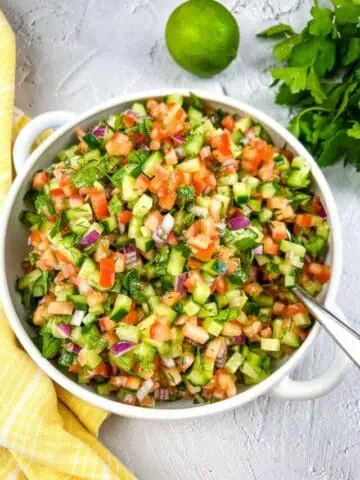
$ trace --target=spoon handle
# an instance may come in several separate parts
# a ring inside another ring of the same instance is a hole
[[[302,289],[299,287],[295,287],[294,292],[298,297],[306,306],[313,315],[333,338],[336,342],[360,369],[360,334],[354,330],[348,325],[346,324],[311,297]]]

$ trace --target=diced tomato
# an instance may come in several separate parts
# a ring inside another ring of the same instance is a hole
[[[39,230],[33,230],[29,236],[29,240],[30,242],[33,246],[37,246],[41,241],[41,235]]]
[[[134,325],[138,323],[138,317],[139,319],[138,312],[134,309],[133,308],[122,320],[122,321],[128,324]]]
[[[106,364],[103,362],[101,363],[91,371],[91,377],[97,376],[101,376],[105,378],[109,378],[111,375],[111,368],[110,364]]]
[[[226,116],[225,116],[221,122],[221,125],[225,128],[231,131],[233,131],[235,127],[235,121],[233,117],[234,116],[228,115]]]
[[[172,191],[169,191],[166,195],[160,198],[159,199],[159,204],[161,208],[167,210],[171,210],[173,207],[176,201],[176,193]]]
[[[170,232],[166,240],[167,244],[171,245],[172,246],[178,245],[178,241],[174,232]]]
[[[263,290],[263,289],[259,283],[254,281],[255,282],[246,282],[243,286],[243,288],[244,292],[253,297],[258,297]]]
[[[159,165],[157,165],[155,169],[154,174],[155,178],[162,181],[166,181],[168,180],[170,176],[170,171],[165,168]]]
[[[79,207],[84,203],[83,201],[83,197],[79,194],[81,193],[75,193],[71,195],[69,199],[70,207],[73,208]]]
[[[297,314],[300,313],[306,313],[306,307],[301,303],[296,303],[294,304],[286,305],[284,309],[283,314],[287,317],[292,317]]]
[[[178,302],[181,296],[182,295],[178,292],[174,291],[170,292],[169,292],[166,294],[161,298],[162,302],[171,307],[172,306]]]
[[[111,330],[107,331],[103,334],[103,335],[109,346],[110,347],[117,343],[119,340],[116,334]]]
[[[206,249],[210,246],[211,242],[211,238],[208,236],[201,233],[189,239],[187,243],[191,246],[195,247],[197,249]]]
[[[193,271],[186,279],[184,283],[185,288],[189,291],[192,292],[196,285],[200,283],[203,283],[203,280],[199,272],[197,271]]]
[[[119,132],[116,132],[112,137],[110,141],[106,145],[106,150],[108,154],[112,156],[123,155],[128,155],[132,148],[132,143],[127,135]]]
[[[258,141],[256,147],[257,147],[260,153],[262,161],[266,164],[268,164],[272,162],[273,161],[274,151],[273,147],[271,145],[267,144],[263,145],[259,148],[259,142]]]
[[[314,214],[324,217],[326,216],[326,213],[321,201],[320,197],[317,195],[313,197],[311,201],[311,204]]]
[[[150,328],[150,338],[159,342],[162,342],[171,340],[171,330],[169,326],[169,325],[155,321]]]
[[[206,190],[207,186],[205,181],[201,180],[199,181],[194,181],[194,183],[193,183],[196,193],[197,196],[199,196]]]
[[[110,288],[113,286],[115,279],[115,265],[114,258],[112,257],[107,257],[109,258],[104,258],[100,260],[100,286],[104,288]]]
[[[196,258],[203,261],[209,261],[217,250],[217,244],[213,243],[211,244],[210,244],[208,248],[204,249],[197,249],[197,251],[193,253]]]
[[[201,268],[202,264],[202,262],[198,260],[191,257],[187,259],[187,265],[192,269],[197,269]]]
[[[230,137],[228,133],[227,132],[223,132],[225,133],[221,134],[221,142],[219,147],[219,151],[225,156],[227,157],[231,157],[232,155],[232,151],[230,147]]]
[[[316,263],[310,263],[307,269],[307,272],[313,275],[315,279],[322,283],[325,283],[329,281],[331,275],[329,266]]]
[[[267,208],[274,209],[283,209],[287,207],[289,203],[289,200],[286,198],[281,196],[277,196],[275,197],[274,197],[267,199]]]
[[[248,146],[245,146],[242,152],[241,159],[241,166],[244,171],[248,173],[255,174],[261,162],[262,157],[258,150],[250,145],[246,145]]]
[[[42,171],[37,173],[36,173],[33,180],[33,188],[38,191],[41,190],[44,185],[48,182],[50,177],[49,176],[46,171]]]
[[[151,232],[155,232],[158,228],[162,222],[163,218],[159,211],[154,211],[149,214],[146,219],[144,224],[146,228],[150,230]]]
[[[52,314],[53,315],[70,315],[73,313],[74,307],[72,303],[64,301],[54,301],[49,303],[48,308],[48,313]]]
[[[285,306],[283,303],[279,302],[275,302],[273,306],[272,312],[273,310],[274,315],[278,316],[282,316],[284,312]]]
[[[75,364],[71,365],[68,369],[68,372],[73,373],[80,373],[81,371],[81,367],[79,365]]]
[[[226,262],[227,268],[227,274],[230,275],[231,275],[238,269],[239,265],[239,259],[235,258],[234,259],[230,259]]]
[[[275,243],[271,237],[267,236],[266,236],[264,240],[264,253],[270,255],[277,255],[279,252],[279,248],[278,244]]]
[[[132,217],[132,212],[127,210],[126,210],[123,211],[118,213],[117,216],[118,222],[125,225],[129,223]]]
[[[288,238],[288,234],[287,232],[286,225],[284,222],[276,221],[272,221],[271,224],[271,235],[273,239],[273,240],[278,241],[283,240]]]
[[[313,216],[310,214],[297,214],[295,220],[295,224],[301,227],[305,228],[309,228],[313,226]]]
[[[146,191],[149,188],[150,184],[150,180],[146,175],[142,174],[141,174],[137,177],[136,182],[136,187],[142,190],[142,191]]]
[[[123,122],[126,128],[130,128],[135,124],[135,120],[131,115],[125,114],[122,119]]]
[[[272,161],[270,162],[265,164],[259,169],[257,174],[260,179],[265,182],[270,181],[274,178],[274,162]]]
[[[185,185],[191,185],[192,183],[192,174],[187,172],[183,172],[182,170],[176,169],[175,172],[175,183],[177,187],[179,187]]]
[[[109,216],[108,203],[106,197],[105,191],[93,189],[90,195],[91,202],[95,215],[98,220],[100,220],[105,217]]]
[[[222,276],[217,276],[213,284],[216,292],[221,295],[227,292],[227,286],[225,278]]]
[[[133,132],[128,135],[132,142],[138,144],[145,144],[147,143],[147,139],[145,135],[140,134],[136,132]]]
[[[99,325],[102,332],[108,331],[114,329],[116,325],[116,322],[115,322],[108,317],[103,317],[99,319]]]

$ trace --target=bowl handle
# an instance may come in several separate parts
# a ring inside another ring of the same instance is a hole
[[[32,120],[24,126],[15,140],[13,148],[13,157],[16,173],[19,173],[23,168],[31,152],[31,147],[38,136],[46,130],[60,127],[72,121],[77,117],[75,113],[64,111],[52,111],[40,115]]]
[[[352,364],[352,363],[342,350],[337,346],[332,364],[330,366],[325,372],[318,377],[307,381],[296,381],[287,376],[280,381],[271,391],[270,396],[280,399],[293,400],[305,400],[314,399],[324,395],[330,392],[340,384],[347,370]],[[332,305],[328,305],[329,309],[342,320],[346,318],[337,305],[333,304]]]

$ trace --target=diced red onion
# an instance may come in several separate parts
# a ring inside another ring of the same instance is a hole
[[[218,232],[220,237],[223,237],[225,234],[226,227],[226,223],[224,222],[216,222],[215,225],[215,227],[217,231]]]
[[[150,391],[153,387],[154,386],[154,382],[152,379],[148,379],[144,381],[139,389],[136,393],[136,396],[137,398],[140,402],[144,400],[144,398],[148,395]]]
[[[129,109],[125,111],[125,114],[132,118],[136,121],[145,117],[139,113]]]
[[[179,275],[175,278],[175,291],[180,293],[184,293],[185,287],[184,288],[184,283],[188,276],[188,274],[187,272]]]
[[[145,151],[150,151],[150,150],[149,146],[144,143],[142,143],[138,145],[139,149]]]
[[[113,354],[117,357],[118,357],[126,353],[136,347],[136,344],[131,342],[121,341],[123,342],[119,342],[113,345],[111,349]]]
[[[173,358],[169,357],[166,358],[164,357],[161,358],[163,365],[167,368],[171,368],[175,366],[175,362]]]
[[[92,130],[92,134],[97,137],[100,138],[104,138],[106,134],[107,130],[107,126],[105,125],[96,125]]]
[[[200,151],[200,159],[203,160],[210,156],[211,152],[210,146],[204,146],[206,147],[202,147]]]
[[[85,315],[85,312],[80,310],[75,310],[72,316],[72,318],[70,324],[73,326],[80,326]]]
[[[56,325],[56,329],[58,334],[60,338],[69,338],[71,335],[71,329],[70,325],[64,324],[65,323],[61,323]]]
[[[154,395],[155,399],[163,401],[168,401],[170,398],[170,392],[169,388],[158,388],[154,391]]]
[[[240,345],[244,345],[246,342],[246,337],[244,335],[241,335],[234,337],[235,344]]]
[[[184,136],[183,136],[179,134],[174,134],[172,137],[173,140],[179,144],[183,144],[185,141],[185,140]]]
[[[253,249],[252,252],[255,255],[262,255],[263,253],[263,245],[259,245],[259,246]]]
[[[175,147],[175,152],[178,160],[180,160],[184,158],[185,158],[185,151],[183,147],[177,147],[176,149]]]
[[[316,259],[318,263],[323,264],[325,263],[326,259],[324,255],[319,255]]]
[[[236,160],[232,158],[230,158],[226,160],[225,161],[222,165],[223,167],[227,167],[231,166],[236,165]]]
[[[319,199],[319,208],[318,215],[322,218],[326,218],[327,216],[327,214],[323,206],[321,201]]]
[[[167,213],[164,217],[162,223],[161,222],[161,227],[168,236],[170,232],[171,232],[174,226],[175,222],[174,217],[169,213]]]
[[[101,236],[99,232],[95,230],[92,230],[82,238],[80,242],[80,245],[84,247],[87,247],[94,244],[100,237]]]
[[[81,351],[81,347],[77,345],[72,342],[68,342],[64,344],[63,343],[63,348],[69,352],[77,354]]]
[[[113,375],[117,375],[118,373],[118,367],[116,365],[112,364],[110,364],[111,370],[111,374]]]
[[[137,255],[136,248],[134,244],[128,244],[124,246],[123,251],[125,256],[126,264],[129,265],[135,263],[137,260]]]
[[[204,207],[194,205],[189,208],[189,210],[196,216],[202,218],[207,218],[209,215],[209,211]]]
[[[111,187],[105,187],[104,192],[105,190],[106,199],[109,200],[111,199],[112,189]]]
[[[226,362],[227,354],[227,348],[226,343],[219,351],[216,357],[215,362],[215,366],[218,368],[224,368]]]
[[[243,216],[238,216],[231,218],[228,222],[228,224],[231,229],[232,230],[236,230],[247,227],[250,223],[249,219],[247,217]]]
[[[156,231],[156,232],[153,233],[152,237],[156,244],[159,245],[163,245],[174,226],[175,222],[174,217],[169,213],[165,215],[161,224]]]

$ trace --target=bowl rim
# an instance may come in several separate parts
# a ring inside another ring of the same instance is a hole
[[[6,315],[13,330],[26,351],[39,367],[57,383],[76,396],[98,407],[113,413],[133,418],[160,420],[171,420],[197,418],[225,411],[243,405],[268,392],[276,385],[295,367],[306,353],[319,333],[320,325],[315,323],[308,337],[298,350],[291,355],[287,361],[262,382],[247,389],[232,397],[217,403],[181,408],[146,408],[127,405],[91,392],[67,377],[50,362],[43,357],[31,340],[17,315],[11,298],[5,270],[6,240],[13,205],[17,198],[18,192],[30,171],[48,148],[62,136],[89,118],[106,110],[126,103],[173,94],[188,96],[191,90],[204,101],[214,102],[238,111],[250,116],[271,129],[295,150],[297,154],[303,156],[309,163],[314,181],[319,189],[326,209],[331,227],[332,245],[332,276],[326,292],[327,301],[335,299],[339,285],[342,266],[342,245],[340,221],[335,201],[328,183],[316,162],[302,144],[284,127],[266,113],[244,102],[206,90],[177,88],[163,88],[143,91],[117,97],[90,109],[79,115],[71,122],[60,128],[47,139],[30,155],[22,172],[17,176],[10,189],[3,207],[2,224],[0,235],[0,284],[3,292],[2,301]]]

